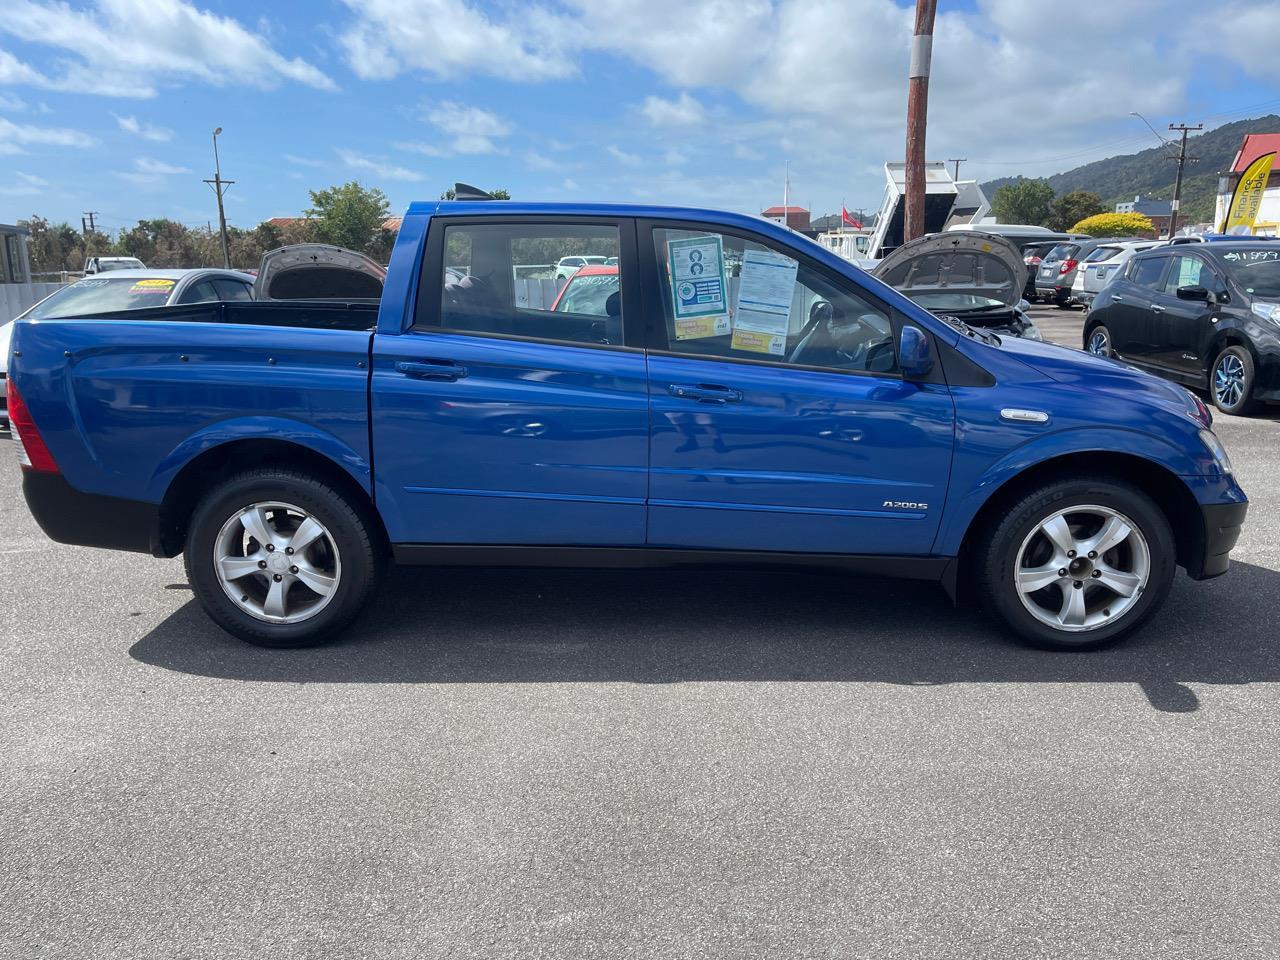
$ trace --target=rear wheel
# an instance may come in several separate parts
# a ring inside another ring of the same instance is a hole
[[[1118,480],[1081,478],[1052,482],[1026,495],[991,527],[978,552],[978,574],[985,603],[1024,641],[1043,648],[1065,650],[1093,649],[1112,643],[1141,626],[1165,601],[1175,570],[1175,545],[1169,523],[1155,503],[1138,489]]]
[[[1256,408],[1256,402],[1252,396],[1255,379],[1255,370],[1252,355],[1245,347],[1231,346],[1223,350],[1216,359],[1210,378],[1210,389],[1215,405],[1226,414],[1244,415]]]
[[[1104,325],[1099,324],[1089,332],[1086,343],[1087,352],[1100,356],[1109,357],[1114,356],[1109,329]]]
[[[235,475],[211,491],[197,507],[192,518],[185,557],[187,573],[198,600],[216,623],[238,638],[264,647],[299,647],[321,643],[334,637],[357,616],[377,583],[381,559],[365,515],[334,488],[311,477],[290,471],[263,469]]]
[[[1054,301],[1055,305],[1060,309],[1068,309],[1072,304],[1071,296],[1068,292],[1055,292]]]

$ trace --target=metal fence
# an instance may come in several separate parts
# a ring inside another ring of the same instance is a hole
[[[0,283],[0,325],[7,323],[34,304],[63,286],[62,282],[50,283]]]

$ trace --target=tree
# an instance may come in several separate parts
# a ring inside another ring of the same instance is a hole
[[[498,188],[487,191],[494,200],[510,200],[511,198],[508,190],[504,188]],[[446,200],[452,200],[456,199],[456,194],[454,188],[450,188],[441,193],[441,199]]]
[[[315,220],[315,233],[321,241],[363,252],[377,243],[383,222],[389,217],[389,205],[386,195],[377,188],[363,188],[358,181],[352,181],[340,186],[310,193],[312,207],[303,212],[306,216]]]
[[[1052,214],[1053,190],[1045,180],[1020,178],[1001,187],[996,192],[991,202],[992,211],[1000,223],[1026,224],[1043,226],[1048,223]]]
[[[1082,190],[1074,190],[1059,197],[1053,201],[1048,227],[1056,231],[1067,231],[1071,225],[1087,218],[1106,212],[1107,208],[1101,197],[1095,193]]]
[[[1155,232],[1153,223],[1148,217],[1135,213],[1101,213],[1081,220],[1070,227],[1068,232],[1085,234],[1092,237],[1148,235],[1154,236]]]

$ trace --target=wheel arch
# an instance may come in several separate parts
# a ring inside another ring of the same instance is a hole
[[[1063,454],[1040,461],[1009,477],[992,491],[970,520],[961,539],[958,569],[967,569],[969,556],[990,524],[1026,493],[1049,482],[1079,476],[1112,478],[1135,485],[1151,497],[1169,522],[1175,538],[1177,564],[1185,568],[1196,563],[1203,554],[1205,532],[1201,510],[1191,490],[1176,473],[1160,463],[1136,454],[1108,451],[1082,451]]]
[[[270,437],[252,437],[228,440],[206,449],[186,462],[173,477],[164,493],[159,512],[158,553],[163,556],[173,556],[183,551],[191,516],[201,497],[210,489],[229,476],[250,468],[275,467],[297,470],[327,483],[340,491],[356,509],[365,514],[373,533],[385,547],[388,542],[387,534],[370,493],[348,469],[324,453],[298,442]]]

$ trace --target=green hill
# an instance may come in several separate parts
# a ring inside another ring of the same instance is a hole
[[[1045,178],[1058,196],[1076,189],[1100,194],[1110,209],[1115,203],[1131,200],[1137,195],[1158,199],[1171,199],[1177,165],[1168,157],[1176,154],[1176,148],[1155,147],[1138,153],[1106,158]],[[1212,221],[1219,173],[1229,168],[1245,134],[1280,132],[1280,116],[1274,115],[1234,122],[1188,138],[1188,156],[1199,158],[1197,162],[1187,164],[1183,180],[1182,211],[1189,222]],[[988,198],[1001,186],[1018,178],[1006,177],[981,184]]]

